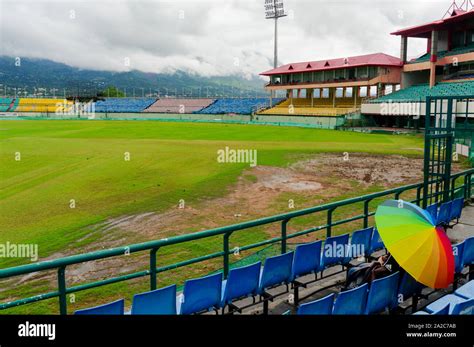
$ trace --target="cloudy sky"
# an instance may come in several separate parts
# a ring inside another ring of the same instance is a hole
[[[235,74],[254,75],[271,67],[273,59],[273,22],[264,18],[264,0],[46,0],[0,0],[0,55],[45,58],[83,68],[123,71],[134,69],[150,72],[170,72],[182,70],[208,76]],[[394,30],[442,18],[452,0],[341,0],[284,0],[288,17],[281,19],[279,29],[280,63],[351,56],[366,53],[383,52],[399,56],[399,38],[388,34]],[[409,45],[409,56],[415,56],[423,52],[424,44],[422,40],[410,40]]]

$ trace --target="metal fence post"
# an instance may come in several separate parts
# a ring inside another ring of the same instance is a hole
[[[290,220],[283,220],[281,224],[281,254],[285,254],[287,250],[287,225],[289,221]]]
[[[58,268],[58,280],[59,302],[59,306],[60,314],[63,315],[67,315],[67,303],[66,288],[65,271],[65,267],[62,267]]]
[[[419,186],[416,191],[416,202],[419,207],[422,202],[421,199],[421,192],[423,188],[423,186]]]
[[[223,257],[223,269],[224,277],[226,280],[228,275],[229,269],[229,241],[231,234],[232,233],[225,233],[223,237],[223,249],[224,253]]]
[[[157,286],[157,274],[156,269],[157,267],[156,256],[158,249],[159,248],[154,248],[150,250],[150,290],[156,290]]]
[[[464,200],[467,200],[468,198],[468,189],[470,189],[468,181],[468,175],[464,175],[464,187],[463,185],[464,191]]]
[[[364,202],[364,214],[363,227],[364,229],[368,228],[369,210],[369,205],[372,200],[373,199],[369,199]]]
[[[332,233],[332,215],[334,211],[337,208],[331,208],[333,209],[328,209],[327,214],[327,231],[326,238],[331,237]]]

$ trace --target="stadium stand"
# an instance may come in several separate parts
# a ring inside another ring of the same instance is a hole
[[[358,108],[354,106],[354,99],[350,98],[343,98],[337,99],[336,106],[333,106],[333,100],[329,98],[321,98],[315,99],[312,104],[311,99],[305,98],[295,98],[293,99],[288,99],[269,109],[259,112],[260,115],[293,115],[316,116],[337,116],[346,114],[354,111]],[[356,105],[360,105],[360,101],[358,101]]]
[[[95,111],[99,113],[140,113],[153,104],[157,100],[154,98],[107,98],[104,100],[100,100],[95,103]]]
[[[377,103],[395,101],[403,101],[407,102],[414,101],[424,101],[427,96],[469,96],[474,94],[474,81],[465,81],[461,82],[442,82],[437,84],[431,89],[427,83],[406,88],[370,101],[373,103]]]
[[[10,104],[11,107],[5,111],[26,112],[51,113],[62,112],[67,112],[74,103],[65,99],[34,98],[18,98],[13,101],[13,104]]]
[[[19,99],[5,98],[0,98],[0,112],[8,112],[15,111],[15,110],[18,105],[18,103]]]
[[[160,99],[143,111],[149,113],[169,113],[174,114],[185,113],[190,114],[201,110],[211,105],[216,100],[212,99]]]
[[[213,103],[207,107],[199,111],[193,112],[199,114],[216,114],[214,115],[223,114],[252,114],[263,108],[269,107],[269,98],[223,98],[217,100]],[[273,105],[277,104],[284,99],[273,99]]]
[[[347,264],[350,258],[358,256],[345,253],[336,257],[325,254],[321,241],[298,245],[295,251],[267,258],[262,266],[261,262],[232,269],[225,280],[221,272],[200,278],[187,280],[182,292],[177,292],[177,286],[173,285],[153,291],[135,295],[133,299],[131,314],[197,314],[212,311],[226,313],[242,312],[243,308],[237,307],[235,303],[246,298],[253,298],[252,303],[244,308],[263,303],[263,313],[268,315],[268,302],[289,291],[289,285],[295,285],[297,279],[307,274],[321,274],[319,280],[323,280],[322,272],[329,266]],[[376,314],[404,309],[399,306],[399,297],[403,301],[420,296],[424,287],[408,274],[398,272],[373,281],[370,285],[365,283],[355,288],[335,294],[331,294],[324,297],[298,306],[297,314]],[[472,311],[474,294],[474,280],[458,288],[453,287],[454,293],[445,295],[414,314],[446,314],[449,305],[449,314],[465,314]],[[348,234],[328,238],[324,244],[338,247],[356,244],[360,241],[365,244],[370,239],[369,253],[373,250],[383,247],[376,229],[368,228],[353,233],[351,241]],[[456,272],[461,273],[465,267],[473,264],[474,252],[474,236],[452,247],[456,258]],[[123,299],[111,303],[87,309],[76,311],[75,314],[123,314]],[[283,285],[287,289],[277,295],[270,294],[269,290]],[[411,310],[416,311],[416,306],[414,302]]]

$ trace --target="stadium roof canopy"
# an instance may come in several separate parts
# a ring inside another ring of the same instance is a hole
[[[436,30],[436,31],[449,29],[450,27],[454,25],[468,20],[474,18],[474,10],[466,11],[459,9],[454,9],[449,17],[421,25],[411,27],[403,29],[397,31],[392,33],[392,35],[404,36],[409,37],[428,38],[431,36],[431,32]]]
[[[266,76],[286,74],[317,71],[359,67],[370,66],[392,66],[401,67],[402,63],[400,59],[383,53],[377,53],[373,54],[351,57],[326,60],[292,63],[281,66],[275,69],[269,70],[262,73],[260,75]]]

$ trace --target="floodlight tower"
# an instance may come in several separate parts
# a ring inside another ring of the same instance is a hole
[[[287,16],[284,10],[283,0],[265,0],[265,13],[266,19],[274,19],[274,68],[278,68],[278,19]],[[274,93],[272,90],[271,97],[272,99],[274,95]]]

